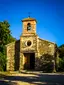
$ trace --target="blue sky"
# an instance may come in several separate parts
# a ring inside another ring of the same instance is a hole
[[[22,24],[21,20],[24,18],[28,17],[28,12],[31,12],[31,17],[35,18],[37,21],[37,33],[40,38],[51,41],[52,42],[58,43],[57,44],[58,46],[62,44],[64,44],[64,0],[0,0],[0,21],[2,21],[7,20],[11,26],[10,25],[10,29],[12,33],[12,34],[15,38],[20,39],[20,36],[22,32]]]

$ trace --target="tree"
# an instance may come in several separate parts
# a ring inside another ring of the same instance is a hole
[[[4,70],[6,63],[5,64],[6,60],[6,56],[5,53],[6,55],[5,50],[5,45],[12,42],[16,40],[16,39],[12,37],[10,29],[9,30],[10,26],[9,23],[6,21],[2,21],[4,22],[0,22],[0,70]]]
[[[60,47],[59,45],[59,71],[64,71],[64,45],[63,43]]]
[[[60,47],[59,45],[59,50],[60,56],[58,57],[63,58],[64,56],[64,45],[63,43]]]

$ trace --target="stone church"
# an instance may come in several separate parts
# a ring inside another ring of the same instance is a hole
[[[20,40],[18,40],[14,42],[10,43],[6,45],[7,60],[7,65],[6,67],[7,71],[13,71],[18,70],[20,71],[24,69],[29,70],[27,69],[32,70],[42,70],[43,66],[43,63],[46,56],[50,57],[49,58],[49,61],[50,59],[52,63],[53,61],[54,68],[55,70],[55,68],[57,53],[56,54],[57,49],[56,44],[52,42],[50,42],[46,40],[44,40],[40,38],[39,37],[36,33],[36,26],[37,22],[36,19],[29,17],[22,20],[22,26],[23,24],[22,29],[22,33],[20,37]]]

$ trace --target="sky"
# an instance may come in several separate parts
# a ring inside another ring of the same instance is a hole
[[[15,39],[20,39],[20,35],[22,34],[22,24],[21,20],[28,17],[29,15],[28,13],[30,12],[31,13],[30,16],[31,17],[36,19],[37,21],[37,29],[36,27],[37,31],[37,35],[41,38],[45,40],[47,40],[53,42],[54,42],[59,46],[63,44],[64,44],[64,0],[0,0],[0,21],[1,21],[7,20],[8,21],[10,25],[10,29],[13,37],[17,38]]]

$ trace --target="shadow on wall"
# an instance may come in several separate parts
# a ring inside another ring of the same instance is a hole
[[[17,42],[16,40],[15,47],[15,55],[14,59],[15,57],[14,61],[15,59],[14,67],[15,71],[19,70],[19,66],[20,58],[20,53],[19,55],[20,51],[20,40],[18,40]]]
[[[42,70],[44,72],[53,72],[54,67],[54,63],[52,62],[54,58],[52,57],[54,56],[47,54],[45,54],[41,56],[36,58],[36,69],[38,70]]]

